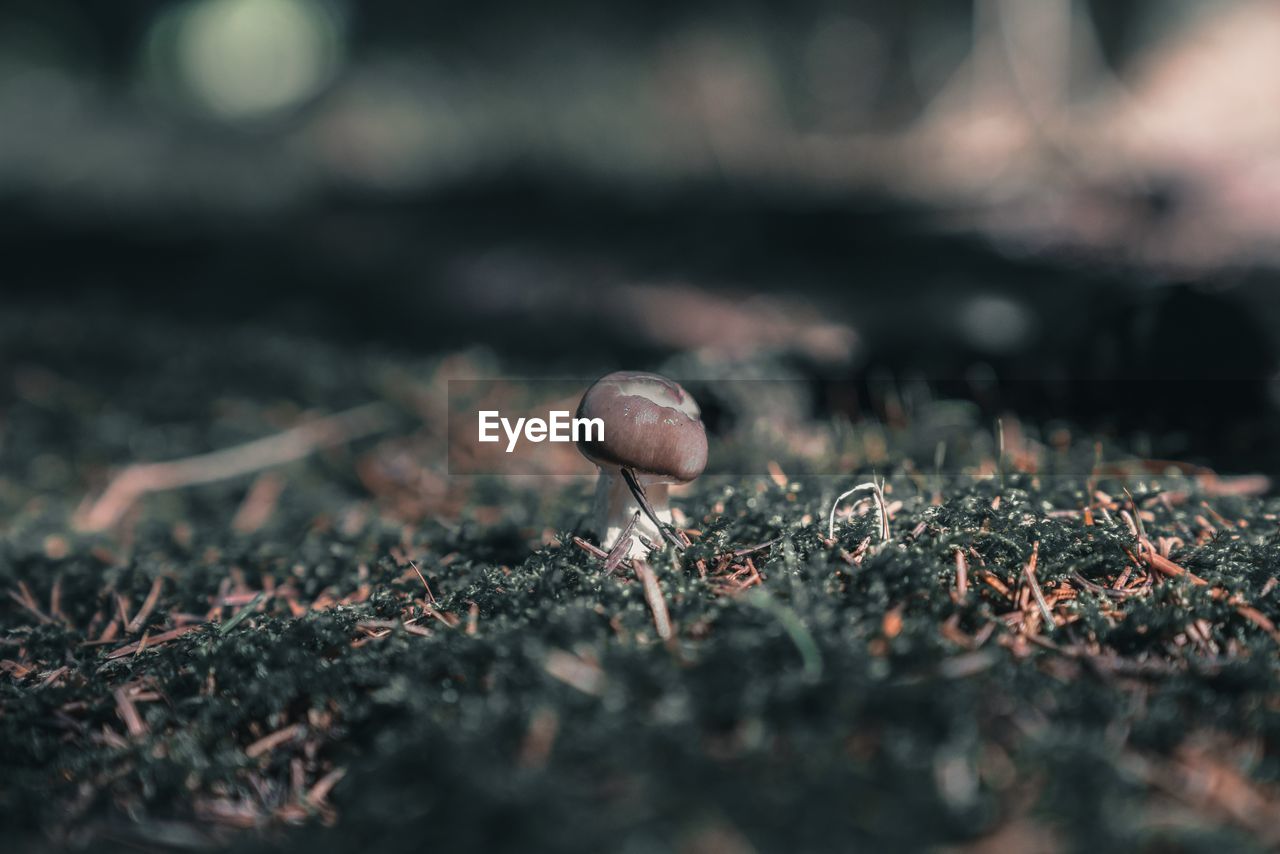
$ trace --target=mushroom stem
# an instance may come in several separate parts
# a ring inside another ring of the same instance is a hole
[[[649,552],[640,537],[655,545],[663,541],[664,535],[644,511],[630,487],[617,469],[601,469],[596,495],[594,515],[602,549],[611,550],[624,530],[638,513],[639,517],[631,534],[633,541],[625,558],[643,557]],[[672,517],[668,502],[668,484],[645,481],[641,479],[649,504],[660,521],[671,525]]]

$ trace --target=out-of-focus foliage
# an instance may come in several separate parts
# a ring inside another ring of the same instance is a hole
[[[0,7],[0,196],[19,194],[72,210],[276,211],[305,203],[320,191],[411,195],[522,163],[574,179],[604,180],[628,187],[709,177],[802,190],[873,190],[925,202],[1024,247],[1077,246],[1150,264],[1196,266],[1270,257],[1280,132],[1272,111],[1253,107],[1276,101],[1280,80],[1274,45],[1280,19],[1270,2],[1238,0],[1208,4],[1068,0],[887,3],[713,4],[695,11],[678,4],[541,3],[536,12],[506,0],[474,4],[349,4],[333,0],[184,0],[178,3],[83,4],[10,0]]]

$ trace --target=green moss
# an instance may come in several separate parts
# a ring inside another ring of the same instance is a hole
[[[1126,484],[1140,504],[1166,490],[1189,490],[1189,500],[1170,509],[1153,500],[1144,527],[1152,541],[1198,529],[1202,497],[1224,516],[1248,522],[1177,550],[1177,562],[1210,584],[1154,576],[1150,588],[1118,600],[1081,582],[1112,586],[1138,548],[1124,523],[1056,514],[1089,504],[1092,442],[1059,453],[1039,475],[919,480],[910,448],[934,448],[923,424],[887,434],[889,499],[903,502],[881,544],[873,512],[838,520],[834,544],[825,538],[831,500],[870,468],[837,479],[803,475],[785,490],[762,478],[702,479],[676,502],[700,533],[683,556],[668,550],[651,559],[678,637],[661,644],[641,587],[626,568],[611,576],[570,540],[590,501],[585,484],[539,489],[492,480],[464,498],[462,512],[398,519],[388,495],[371,496],[351,470],[382,449],[374,441],[287,468],[287,490],[269,524],[251,535],[228,531],[243,483],[148,498],[127,542],[72,532],[73,491],[16,495],[1,545],[0,585],[18,591],[21,582],[46,612],[56,583],[69,625],[40,621],[9,598],[0,608],[0,656],[31,670],[0,677],[0,812],[20,848],[228,845],[310,851],[670,849],[730,831],[764,850],[886,850],[960,843],[1023,821],[1075,849],[1201,850],[1266,846],[1263,828],[1209,800],[1191,777],[1211,758],[1263,793],[1279,779],[1276,643],[1238,604],[1280,622],[1272,577],[1280,572],[1275,499],[1211,498],[1184,477],[1096,483],[1116,496]],[[272,380],[330,409],[369,394],[386,362],[319,350],[305,372],[334,371],[341,381]],[[187,453],[219,445],[231,432],[197,395],[160,407],[141,388],[112,400],[129,423],[181,417],[193,426]],[[1008,622],[1034,548],[1041,588],[1076,593],[1054,610],[1062,623],[1027,640]],[[206,611],[239,578],[245,592],[210,625],[115,659],[111,651]],[[134,615],[158,576],[163,592],[143,631],[91,646],[120,593]],[[13,405],[6,465],[34,452],[47,413]],[[107,423],[86,413],[77,458],[129,459]],[[749,555],[764,583],[740,595],[727,595],[725,554],[771,541]],[[991,430],[969,418],[970,439],[949,453],[957,470],[982,458]],[[278,389],[241,403],[241,421],[258,425]],[[117,697],[130,690],[144,731],[130,735]],[[305,795],[338,768],[346,772],[326,800],[309,803]],[[956,597],[955,551],[968,555],[969,594]],[[294,616],[286,597],[256,593],[287,588],[303,610],[320,600],[330,607]],[[392,554],[413,556],[436,600],[428,609],[421,580]],[[248,748],[292,725],[297,732],[251,758]],[[49,534],[66,540],[50,557]]]

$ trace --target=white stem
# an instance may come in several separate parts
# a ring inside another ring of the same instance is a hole
[[[632,544],[626,558],[644,557],[649,552],[640,539],[642,537],[658,547],[663,541],[663,535],[643,510],[618,470],[601,469],[596,494],[594,515],[602,549],[611,550],[620,535],[638,512],[639,518],[631,534]],[[667,525],[672,522],[668,499],[668,484],[648,482],[641,476],[639,481],[644,488],[646,497],[658,518]]]

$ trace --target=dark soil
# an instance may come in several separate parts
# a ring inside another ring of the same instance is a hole
[[[830,850],[1262,850],[1280,843],[1279,642],[1280,506],[1258,483],[1140,461],[1121,443],[1049,419],[1004,420],[1004,446],[981,408],[925,399],[895,419],[811,420],[825,443],[769,476],[703,477],[675,500],[692,546],[651,558],[675,635],[664,642],[635,568],[610,573],[581,545],[592,482],[570,478],[449,477],[435,410],[445,376],[526,373],[531,363],[515,356],[448,352],[416,338],[341,338],[230,316],[97,301],[75,287],[59,302],[15,301],[0,321],[0,779],[0,815],[10,850],[167,850],[209,846],[306,851],[531,850],[825,851]],[[146,496],[107,533],[85,533],[74,524],[122,465],[223,449],[373,400],[390,407],[384,430],[268,472]],[[890,538],[881,542],[875,506],[863,492],[844,500],[830,541],[827,517],[838,494],[875,474],[885,476]],[[745,429],[711,437],[722,453],[766,455]],[[934,464],[938,442],[946,443],[945,475]],[[606,365],[584,355],[584,376]]]

